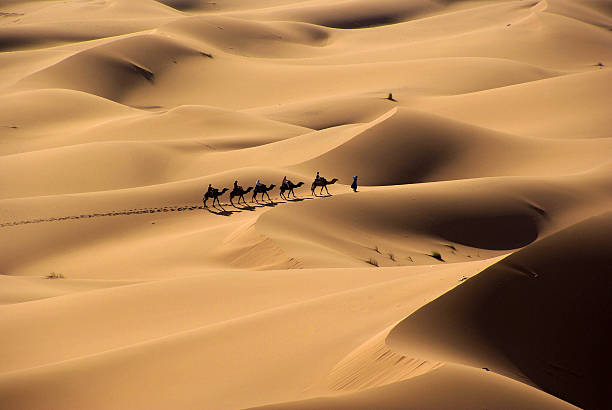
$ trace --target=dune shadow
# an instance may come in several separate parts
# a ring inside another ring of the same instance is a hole
[[[432,228],[436,234],[453,242],[482,249],[497,250],[505,250],[521,248],[535,241],[539,234],[536,220],[532,216],[516,214],[514,215],[502,215],[471,217],[437,222]]]

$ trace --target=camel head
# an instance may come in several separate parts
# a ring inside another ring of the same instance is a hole
[[[297,184],[293,186],[296,188],[300,187],[305,184],[303,183],[305,182],[300,182]]]
[[[273,189],[276,185],[275,184],[271,184],[267,189],[269,191]]]
[[[332,180],[327,183],[329,184],[333,184],[337,182],[338,180],[338,178],[333,178]]]
[[[247,188],[244,192],[244,194],[248,193],[249,192],[253,189],[253,186],[251,186]]]
[[[223,190],[218,193],[219,196],[222,195],[230,189],[227,188],[223,188]]]

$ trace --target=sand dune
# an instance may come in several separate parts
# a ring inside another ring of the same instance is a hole
[[[387,409],[437,409],[442,408],[471,409],[475,404],[497,408],[546,409],[575,409],[571,405],[538,390],[495,374],[488,373],[473,368],[454,365],[448,365],[415,379],[340,397],[305,400],[301,402],[293,402],[257,407],[259,409],[368,409],[381,407]],[[419,403],[415,406],[411,405],[415,402]]]
[[[362,175],[362,183],[366,185],[388,185],[479,177],[511,175],[561,175],[579,172],[607,162],[612,158],[612,139],[593,140],[588,143],[574,140],[563,141],[539,140],[497,133],[485,128],[477,128],[440,117],[401,109],[396,113],[340,146],[294,168],[300,170],[318,169],[326,174],[336,176],[343,180],[350,180],[353,174]],[[582,163],[571,163],[572,160],[557,161],[569,152],[576,153],[582,150],[585,154],[574,156],[575,160]]]
[[[588,72],[492,90],[458,96],[452,104],[447,104],[454,96],[443,97],[424,104],[429,109],[436,113],[480,126],[527,136],[551,138],[609,138],[610,119],[607,114],[608,98],[611,86],[609,70],[588,70]],[[484,114],[477,119],[469,112],[478,112]],[[533,102],[529,107],[524,104],[525,98]],[[507,112],[513,112],[511,120]]]
[[[612,197],[611,48],[612,7],[604,0],[406,0],[223,0],[128,0],[61,2],[8,0],[0,4],[0,376],[0,409],[235,409],[239,408],[338,409],[606,408],[608,354],[603,343],[612,313],[607,305]],[[280,196],[279,186],[285,176],[296,184],[295,197]],[[247,191],[243,203],[229,193],[235,180]],[[222,192],[217,203],[203,197],[209,183]],[[334,184],[310,190],[317,171]],[[252,192],[257,180],[270,187],[269,198]],[[355,174],[360,185],[356,194],[349,187]]]
[[[600,360],[606,361],[609,355],[601,341],[605,338],[607,317],[612,313],[603,296],[610,287],[610,257],[604,250],[612,219],[609,213],[577,224],[513,254],[434,302],[422,308],[391,331],[387,340],[392,348],[413,352],[420,351],[422,356],[468,363],[477,367],[486,366],[492,370],[539,387],[583,408],[605,408],[607,401],[604,385],[605,370],[595,364]],[[448,341],[447,347],[442,347],[442,340]]]
[[[351,266],[359,266],[373,258],[381,266],[394,266],[418,263],[423,264],[440,263],[429,255],[436,251],[447,261],[467,260],[523,247],[539,238],[595,213],[602,212],[609,208],[612,198],[609,194],[610,184],[609,167],[588,174],[550,179],[496,178],[454,181],[408,187],[404,186],[376,189],[361,193],[358,199],[353,196],[338,196],[325,201],[309,201],[297,204],[291,210],[285,207],[272,210],[259,218],[256,226],[259,232],[276,240],[290,255],[318,266],[330,263],[328,259]],[[298,218],[289,217],[298,214]]]

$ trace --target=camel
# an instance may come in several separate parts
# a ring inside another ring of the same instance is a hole
[[[330,194],[327,188],[327,185],[330,185],[335,183],[339,180],[337,178],[333,178],[332,180],[328,182],[325,178],[321,177],[320,177],[318,181],[317,180],[313,181],[311,188],[311,191],[312,195],[316,196],[315,191],[314,193],[316,186],[321,186],[321,190],[320,193],[322,196],[322,192],[324,188],[329,196]]]
[[[286,181],[286,185],[281,185],[280,190],[280,194],[281,198],[288,199],[292,193],[295,199],[297,197],[296,196],[293,189],[301,187],[304,183],[302,182],[297,183],[299,184],[294,184],[290,181]],[[286,197],[284,195],[285,191],[289,191]]]
[[[240,200],[242,200],[246,205],[246,199],[245,201],[244,195],[251,191],[254,187],[249,187],[245,190],[241,188],[243,187],[239,187],[236,189],[231,191],[230,194],[230,202],[233,206],[234,205],[232,200],[238,195],[238,199],[237,203],[240,204]]]
[[[255,196],[259,193],[263,194],[262,195],[262,200],[263,202],[264,194],[268,197],[268,199],[271,203],[272,201],[267,191],[271,191],[275,186],[276,185],[272,184],[268,187],[264,184],[260,184],[260,185],[255,187],[253,191],[252,201],[251,202],[257,201]]]
[[[218,198],[218,197],[222,195],[229,190],[227,189],[229,188],[223,188],[223,190],[219,192],[219,190],[215,188],[212,193],[212,194],[207,191],[204,195],[203,198],[203,202],[205,207],[207,207],[206,203],[209,198],[213,198],[213,202],[212,205],[214,208],[214,204],[216,200],[220,207],[221,205]]]

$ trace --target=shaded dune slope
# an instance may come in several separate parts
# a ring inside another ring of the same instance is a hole
[[[382,0],[374,4],[364,0],[351,0],[347,1],[324,1],[304,2],[303,6],[298,3],[289,6],[236,13],[237,16],[245,15],[268,20],[288,20],[301,21],[338,29],[359,29],[396,24],[413,19],[422,18],[429,15],[446,11],[445,7],[454,2],[442,2],[434,0],[414,0],[406,2],[399,2],[391,0]]]
[[[592,141],[592,145],[583,141],[555,141],[516,137],[423,113],[400,109],[395,114],[365,131],[344,144],[294,168],[301,171],[319,170],[325,175],[331,175],[350,182],[352,175],[359,175],[360,183],[366,185],[391,185],[442,180],[504,175],[554,175],[578,172],[606,162],[612,157],[612,139]],[[576,154],[581,151],[585,154],[572,156],[577,162],[556,160],[568,153]]]
[[[330,40],[329,30],[314,25],[289,21],[283,22],[259,22],[221,16],[199,16],[181,19],[160,27],[157,32],[181,38],[188,42],[193,42],[207,47],[211,47],[232,54],[245,56],[268,57],[282,57],[301,56],[313,52],[305,47],[322,47],[327,45]]]
[[[17,83],[16,87],[27,88],[64,88],[78,90],[120,102],[133,88],[142,87],[149,87],[166,71],[170,69],[182,58],[195,57],[206,57],[198,50],[193,49],[173,40],[151,34],[142,34],[136,36],[128,37],[95,47],[75,54],[50,67],[33,74]]]
[[[344,195],[321,201],[300,203],[289,210],[282,208],[273,210],[260,217],[256,225],[259,232],[275,240],[288,254],[314,266],[334,260],[342,266],[358,266],[373,258],[382,266],[395,266],[399,264],[430,264],[436,262],[429,254],[436,250],[448,261],[464,260],[490,254],[483,250],[502,251],[523,247],[541,237],[587,217],[593,212],[602,212],[611,204],[609,166],[583,174],[565,177],[533,178],[502,177],[446,182],[408,187],[392,187],[361,192],[358,197]]]
[[[205,108],[182,107],[160,115],[147,115],[101,124],[89,130],[89,138],[102,141],[10,155],[0,159],[0,166],[6,171],[5,175],[22,173],[24,183],[3,193],[4,198],[107,190],[165,183],[221,172],[229,163],[244,168],[261,164],[286,167],[301,180],[308,183],[308,176],[318,171],[330,178],[335,177],[347,184],[355,174],[360,176],[360,185],[386,185],[510,175],[547,176],[580,172],[607,162],[612,155],[611,139],[577,140],[533,139],[504,134],[424,113],[404,109],[392,110],[365,124],[332,128],[316,132],[247,115],[240,117],[233,115],[224,120],[223,111],[210,111]],[[167,137],[170,128],[182,130],[184,138],[179,140],[154,140]],[[24,170],[34,164],[44,165],[45,175],[28,175]],[[250,124],[252,136],[233,134],[232,129]],[[129,141],[137,130],[150,136],[147,141]],[[199,127],[203,123],[216,129],[211,135]],[[218,114],[216,125],[205,117]],[[84,175],[72,172],[76,166],[86,171]],[[241,180],[244,176],[243,171],[235,170],[235,176]],[[557,160],[571,152],[571,159]],[[55,190],[48,189],[55,179]],[[103,141],[110,137],[120,141]],[[68,142],[68,137],[55,140]]]
[[[494,371],[529,383],[584,408],[603,408],[607,406],[605,369],[597,363],[609,362],[610,355],[605,346],[608,319],[612,313],[606,296],[611,286],[612,260],[607,250],[612,221],[610,213],[587,220],[548,237],[513,254],[413,314],[392,330],[387,339],[392,349],[437,359],[456,361],[479,367],[487,367]]]

